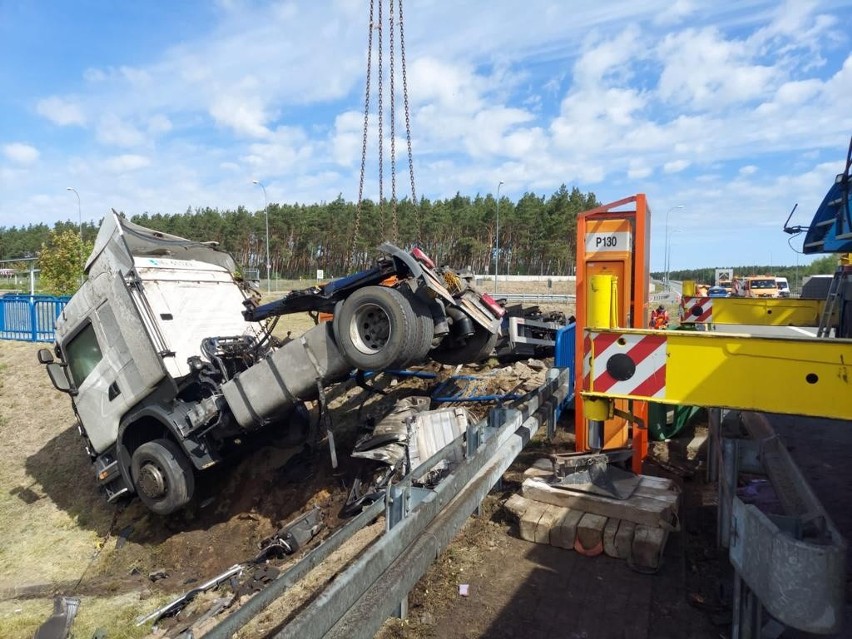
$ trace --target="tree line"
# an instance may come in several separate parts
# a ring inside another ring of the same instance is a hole
[[[492,194],[433,200],[423,198],[415,205],[406,198],[395,205],[364,200],[360,207],[340,196],[333,201],[316,204],[290,204],[270,203],[267,210],[251,211],[242,206],[232,211],[206,207],[175,214],[142,214],[129,217],[132,221],[145,227],[199,241],[215,241],[245,269],[259,269],[261,277],[266,277],[266,220],[268,212],[269,256],[272,276],[288,279],[313,278],[317,269],[324,270],[326,277],[336,277],[372,266],[377,255],[375,248],[385,240],[403,247],[419,246],[437,263],[470,268],[477,273],[493,273],[495,252],[499,243],[500,273],[550,275],[572,272],[576,254],[576,223],[578,213],[599,206],[596,195],[563,185],[548,197],[526,192],[516,203],[504,195],[498,202]],[[76,223],[58,221],[52,229],[44,224],[8,228],[0,226],[0,260],[35,257],[52,236],[68,231],[81,232]],[[84,243],[93,243],[98,226],[87,222],[82,229]]]
[[[732,269],[735,276],[756,275],[772,275],[778,277],[786,277],[793,291],[798,288],[805,277],[820,274],[833,274],[838,264],[838,256],[831,254],[816,259],[811,263],[804,265],[785,266],[749,265],[736,266]],[[704,267],[695,269],[685,269],[670,272],[669,277],[673,280],[693,280],[699,283],[714,285],[715,267]],[[657,279],[662,279],[665,275],[661,272],[654,272],[651,276]]]

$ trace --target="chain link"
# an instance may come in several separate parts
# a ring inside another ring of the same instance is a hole
[[[375,10],[375,0],[370,0],[370,11],[367,64],[364,104],[364,112],[358,197],[350,255],[350,266],[357,262],[357,243],[359,239],[363,205],[369,126],[373,29],[377,30],[377,81],[378,171],[378,220],[380,237],[385,238],[385,218],[383,172],[384,157],[383,52],[383,0],[379,0],[377,19],[374,20]],[[396,173],[395,62],[395,35],[394,0],[389,0],[389,41],[390,141],[392,233],[392,241],[399,242],[398,204],[396,190]],[[399,0],[399,46],[402,71],[406,137],[412,204],[414,208],[415,231],[413,245],[421,243],[421,223],[415,185],[405,51],[403,17],[403,2]]]
[[[403,8],[403,0],[399,0],[399,23],[400,45],[400,54],[402,70],[404,107],[408,160],[410,179],[412,202],[415,220],[415,239],[414,244],[421,244],[421,223],[419,206],[416,195],[411,133],[410,113],[407,82],[404,31]]]
[[[354,225],[354,231],[352,237],[349,264],[350,269],[354,266],[358,239],[360,231],[360,222],[362,210],[363,195],[366,167],[366,157],[368,138],[371,74],[372,41],[374,12],[374,0],[370,0],[370,10],[368,28],[368,41],[367,66],[365,90],[362,147],[358,195]]]
[[[377,90],[378,118],[378,178],[379,200],[379,215],[380,237],[384,238],[385,234],[384,227],[384,208],[383,185],[383,151],[384,147],[383,132],[383,38],[383,19],[382,9],[384,0],[379,0],[378,17],[378,66],[377,70],[378,74]]]
[[[395,119],[395,98],[394,49],[394,1],[390,0],[389,7],[389,52],[390,60],[389,65],[390,113],[391,189],[392,229],[391,241],[398,245],[398,224],[397,213],[396,180]]]

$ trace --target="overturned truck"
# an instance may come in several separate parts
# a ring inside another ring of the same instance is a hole
[[[323,285],[289,293],[280,299],[260,306],[257,291],[239,278],[233,258],[208,243],[201,243],[137,226],[114,212],[105,218],[86,266],[86,280],[57,318],[55,348],[40,350],[38,356],[55,387],[70,396],[96,477],[109,502],[135,493],[152,512],[165,515],[184,507],[193,497],[195,472],[211,467],[240,449],[246,438],[263,433],[307,435],[307,412],[303,403],[317,398],[323,387],[348,379],[354,369],[375,371],[402,368],[429,358],[454,365],[484,358],[494,349],[504,309],[474,286],[472,278],[448,268],[438,268],[418,249],[407,252],[385,242],[374,267]],[[302,311],[333,314],[333,321],[321,322],[294,340],[283,342],[272,335],[273,324],[280,316]]]

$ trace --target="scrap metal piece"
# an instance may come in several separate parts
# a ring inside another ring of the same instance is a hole
[[[261,551],[251,562],[258,563],[273,555],[281,556],[295,553],[312,539],[318,533],[322,526],[322,512],[320,508],[316,507],[311,510],[290,521],[281,528],[272,536],[261,542]]]
[[[565,456],[553,460],[555,478],[547,482],[551,486],[623,500],[628,499],[640,482],[640,478],[634,474],[610,465],[610,456],[606,454],[581,454],[583,455]]]
[[[224,572],[208,581],[182,595],[164,606],[145,616],[137,618],[135,625],[138,627],[151,620],[155,622],[165,616],[171,615],[176,613],[184,607],[199,594],[210,589],[218,586],[232,577],[241,573],[243,569],[242,565],[236,564]]]
[[[80,599],[75,597],[56,596],[54,599],[54,610],[52,614],[39,628],[34,635],[34,639],[66,639],[70,636],[70,631],[80,605]]]

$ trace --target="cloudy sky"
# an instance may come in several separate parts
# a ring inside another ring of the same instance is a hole
[[[852,128],[852,0],[629,1],[543,0],[408,0],[403,7],[417,193],[432,198],[493,193],[503,180],[502,194],[516,200],[527,191],[549,196],[562,183],[595,193],[603,203],[646,192],[653,212],[651,268],[662,269],[667,225],[672,267],[806,263],[811,259],[795,254],[781,228],[793,204],[800,204],[792,223],[807,225],[834,177],[843,168]],[[189,207],[263,208],[263,195],[251,179],[263,180],[271,202],[294,203],[357,198],[369,0],[294,1],[206,0],[119,2],[112,0],[0,0],[0,227],[78,219],[76,188],[84,220],[97,221],[112,207],[129,213],[181,213]],[[364,196],[376,197],[377,160],[372,153]]]

